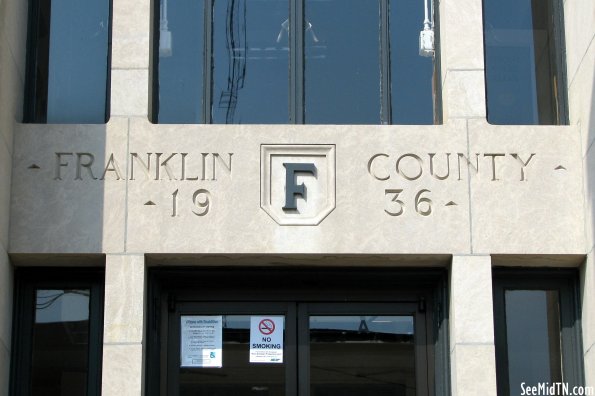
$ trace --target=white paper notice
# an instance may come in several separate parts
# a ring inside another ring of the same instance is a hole
[[[250,331],[250,352],[249,363],[283,363],[283,346],[284,324],[284,316],[251,316]]]
[[[209,367],[222,368],[222,316],[181,316],[181,367]]]

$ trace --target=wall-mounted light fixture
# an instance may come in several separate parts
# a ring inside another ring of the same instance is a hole
[[[171,30],[170,32],[168,28],[167,9],[167,0],[162,0],[160,10],[160,20],[159,43],[159,57],[168,57],[172,56],[173,49],[172,46],[172,39],[173,41]]]
[[[419,55],[425,57],[433,57],[435,52],[434,41],[434,1],[430,0],[430,10],[428,10],[428,0],[424,0],[424,14],[425,16],[423,24],[424,25],[423,29],[420,33],[419,44]]]

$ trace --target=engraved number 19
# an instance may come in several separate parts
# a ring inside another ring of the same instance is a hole
[[[211,203],[211,195],[209,191],[205,189],[199,189],[194,192],[192,196],[192,200],[193,206],[192,213],[197,216],[205,216],[209,212]],[[177,188],[172,194],[172,212],[171,216],[174,217],[178,216],[178,195],[179,191]]]

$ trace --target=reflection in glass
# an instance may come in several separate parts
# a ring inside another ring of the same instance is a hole
[[[69,395],[74,396],[87,395],[89,328],[89,302],[90,290],[37,290],[36,295],[35,322],[33,327],[32,364],[31,378],[32,382],[32,395],[47,396],[56,396]]]
[[[560,124],[559,95],[557,85],[561,72],[557,67],[557,57],[561,56],[554,37],[552,0],[485,0],[484,5],[484,29],[486,68],[487,108],[488,122],[495,124]]]
[[[203,92],[204,30],[204,0],[160,0],[160,30],[158,76],[158,108],[157,123],[204,123],[202,112]]]
[[[416,394],[414,333],[414,321],[412,316],[310,316],[310,360],[311,396],[410,396]]]
[[[326,1],[306,0],[305,47],[305,119],[307,124],[379,124],[381,115],[380,68],[380,16],[379,0],[330,0]]]
[[[31,37],[31,49],[28,79],[29,92],[32,96],[30,106],[27,110],[27,121],[55,123],[104,123],[106,119],[106,101],[108,70],[108,41],[110,26],[109,1],[105,0],[54,0],[40,1],[37,5],[38,9],[32,12],[32,24],[36,25],[30,30],[35,36]]]
[[[285,364],[277,364],[249,363],[250,320],[250,316],[240,315],[223,315],[223,347],[222,368],[180,368],[180,381],[179,396],[285,396]]]
[[[537,385],[542,382],[552,383],[561,381],[560,320],[558,291],[531,290],[505,290],[506,327],[509,383],[510,394],[514,395],[520,392],[522,381],[528,386]]]
[[[251,124],[258,123],[269,124],[288,123],[289,37],[288,0],[214,0],[213,19],[213,65],[212,122],[224,124]]]
[[[390,0],[389,5],[390,63],[392,124],[425,125],[430,125],[434,123],[434,74],[434,59],[430,57],[423,57],[419,55],[419,38],[421,23],[424,19],[424,9],[421,1],[395,0]]]

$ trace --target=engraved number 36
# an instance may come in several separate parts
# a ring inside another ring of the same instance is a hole
[[[399,216],[403,214],[406,206],[404,202],[398,198],[403,191],[403,189],[385,189],[385,196],[389,198],[389,202],[388,203],[389,207],[384,209],[386,213],[392,216]],[[431,191],[426,189],[422,189],[415,195],[414,204],[415,210],[419,215],[428,216],[432,213],[432,199],[422,196],[426,193],[430,193]]]

